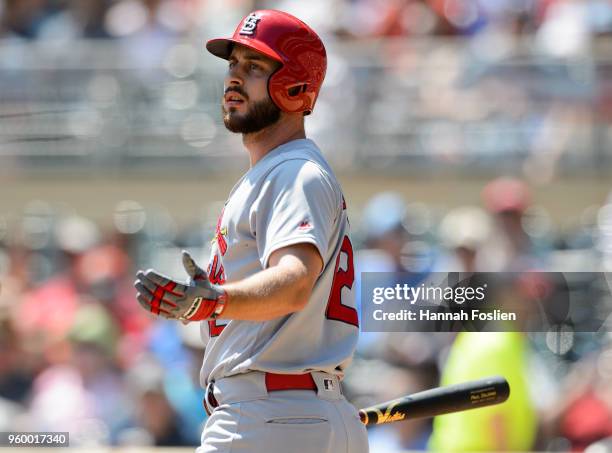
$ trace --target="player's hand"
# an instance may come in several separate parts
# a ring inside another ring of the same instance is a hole
[[[186,283],[179,282],[150,269],[145,272],[141,271],[136,274],[137,279],[134,284],[138,292],[137,297],[138,302],[147,310],[157,315],[172,319],[178,319],[184,321],[198,321],[211,319],[220,315],[224,308],[226,303],[225,291],[218,285],[211,284],[205,271],[197,265],[188,252],[183,251],[183,265],[190,277],[190,282]]]

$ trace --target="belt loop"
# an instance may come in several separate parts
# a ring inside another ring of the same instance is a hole
[[[206,399],[206,396],[204,396],[204,398],[202,400],[202,404],[206,414],[209,418],[211,415],[211,413],[208,407]]]
[[[214,409],[218,407],[219,405],[214,395],[214,380],[211,380],[207,385],[205,392],[204,403],[204,407],[208,416],[210,416],[214,410]]]

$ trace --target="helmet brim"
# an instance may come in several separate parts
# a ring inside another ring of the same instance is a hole
[[[266,44],[260,41],[244,38],[218,38],[209,40],[206,44],[206,49],[211,53],[219,58],[228,59],[235,44],[239,44],[263,54],[268,57],[283,64],[283,60],[279,54]]]

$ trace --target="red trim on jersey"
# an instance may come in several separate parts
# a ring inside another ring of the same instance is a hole
[[[223,208],[219,217],[218,220],[216,227],[216,231],[215,231],[217,243],[222,256],[224,256],[228,248],[227,243],[223,234],[222,233],[222,229],[221,225],[225,207]]]
[[[221,325],[217,325],[215,320],[210,320],[209,322],[208,320],[209,331],[209,335],[211,338],[219,336],[223,331],[226,326],[225,324]]]

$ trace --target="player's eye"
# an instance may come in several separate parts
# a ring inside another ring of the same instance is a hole
[[[259,70],[262,68],[259,65],[252,63],[250,65],[250,70]]]

